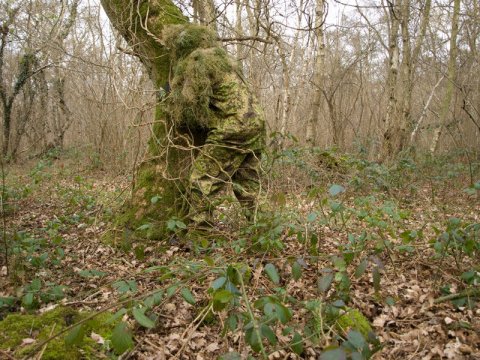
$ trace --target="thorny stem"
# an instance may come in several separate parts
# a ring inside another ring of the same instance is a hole
[[[454,300],[465,297],[475,297],[480,295],[480,289],[476,289],[474,288],[472,289],[468,289],[459,293],[449,294],[438,298],[433,301],[436,304],[447,301],[452,300]]]
[[[249,316],[253,325],[253,330],[254,330],[259,341],[259,344],[263,358],[266,359],[268,358],[264,347],[262,341],[262,339],[257,321],[256,322],[255,317],[248,298],[246,294],[246,291],[245,286],[243,281],[243,277],[239,270],[236,267],[235,269],[239,275],[239,279],[242,293],[242,297],[245,302]]]
[[[393,267],[395,268],[395,263],[392,254],[391,250],[386,241],[386,237],[382,230],[378,229],[377,232],[386,250],[388,256],[390,260]]]

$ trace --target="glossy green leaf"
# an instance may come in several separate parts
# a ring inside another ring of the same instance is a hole
[[[152,197],[151,200],[151,204],[155,204],[162,198],[158,195],[156,195]]]
[[[167,221],[166,226],[168,230],[173,231],[175,230],[176,226],[176,221],[175,219],[171,219]]]
[[[276,316],[281,323],[284,324],[285,324],[291,319],[292,315],[291,311],[285,306],[284,305],[279,303],[275,303],[274,305],[275,311]]]
[[[258,335],[257,331],[255,331],[253,327],[246,330],[245,337],[246,342],[248,343],[255,352],[259,352],[261,350],[261,346],[260,344],[261,340]]]
[[[179,220],[178,219],[175,223],[176,227],[180,229],[186,229],[187,227],[185,223]]]
[[[134,341],[133,343],[132,335],[126,323],[120,322],[114,329],[112,333],[111,339],[111,343],[114,350],[117,355],[120,355],[134,346]]]
[[[34,298],[34,294],[30,292],[31,293],[28,293],[23,297],[22,302],[26,307],[30,307],[33,303]]]
[[[127,280],[127,283],[131,292],[136,292],[138,289],[137,284],[135,280]]]
[[[151,328],[155,327],[155,322],[151,319],[145,315],[146,308],[132,308],[132,313],[137,322],[142,326],[148,328],[152,329]]]
[[[215,261],[209,256],[205,256],[204,259],[203,259],[208,266],[212,266],[212,268],[215,264]]]
[[[350,330],[347,335],[347,339],[352,346],[361,351],[364,347],[366,345],[366,341],[361,333],[355,330]]]
[[[110,324],[115,322],[119,319],[123,317],[123,315],[124,315],[128,312],[127,309],[123,308],[122,308],[119,310],[106,321],[107,324]]]
[[[317,216],[318,216],[317,213],[313,212],[311,213],[307,216],[307,222],[311,222],[310,223],[316,220]]]
[[[181,294],[185,301],[192,305],[196,303],[196,300],[194,296],[188,288],[182,288],[181,290]]]
[[[318,288],[320,292],[324,293],[328,291],[331,285],[334,278],[334,274],[332,273],[327,273],[318,280]]]
[[[235,331],[237,328],[238,323],[238,319],[236,314],[232,314],[227,318],[226,325],[230,331]]]
[[[82,325],[78,325],[71,329],[65,337],[65,343],[67,346],[78,345],[83,341],[85,334],[85,330],[83,326]]]
[[[344,258],[338,257],[337,256],[332,259],[332,260],[334,267],[339,271],[345,271],[346,269],[346,262]]]
[[[151,308],[156,305],[160,304],[161,301],[163,297],[163,290],[159,290],[159,291],[148,297],[144,300],[144,303],[146,307]]]
[[[303,345],[303,340],[301,336],[298,332],[295,332],[295,333],[290,344],[291,349],[298,355],[300,355],[302,354],[304,350]]]
[[[29,288],[32,292],[36,292],[40,291],[41,287],[41,280],[37,278],[35,278],[31,283],[29,286]]]
[[[295,261],[292,266],[292,275],[293,279],[297,281],[298,280],[301,278],[302,274],[302,269],[300,264],[296,261]]]
[[[218,290],[220,291],[216,291],[213,298],[216,302],[217,301],[224,303],[228,303],[233,297],[233,295],[230,291],[226,290]]]
[[[279,284],[280,280],[280,278],[276,268],[273,264],[269,263],[265,266],[264,270],[270,279],[270,280],[276,284]]]
[[[112,284],[112,287],[115,288],[118,292],[122,294],[127,292],[130,291],[130,287],[128,283],[125,281],[121,280]]]
[[[167,288],[167,297],[170,297],[174,295],[172,294],[175,294],[179,286],[175,284],[176,285],[173,285]]]
[[[387,297],[386,297],[385,301],[387,305],[391,306],[395,305],[395,299],[389,296]]]
[[[219,290],[214,293],[213,300],[213,306],[215,311],[223,310],[228,303],[232,300],[234,296],[230,291],[226,290]]]
[[[321,354],[319,360],[347,360],[347,356],[346,352],[342,349],[341,348],[337,348],[335,349],[327,350]]]
[[[355,271],[355,278],[359,278],[365,273],[368,263],[367,259],[363,259],[358,266]]]
[[[263,337],[267,338],[272,345],[276,345],[277,341],[276,335],[275,334],[271,328],[267,325],[266,324],[262,324],[260,328],[261,333]]]
[[[14,306],[14,305],[17,300],[17,298],[15,297],[0,297],[0,307],[5,306],[9,306],[7,307]]]
[[[342,186],[337,184],[333,184],[329,189],[328,191],[331,196],[333,197],[343,192],[345,192],[345,188]]]
[[[345,308],[346,306],[345,302],[343,300],[339,299],[335,301],[331,304],[333,307],[340,308]]]
[[[211,285],[211,288],[215,290],[220,289],[225,283],[227,279],[225,279],[227,278],[222,276],[213,281]]]

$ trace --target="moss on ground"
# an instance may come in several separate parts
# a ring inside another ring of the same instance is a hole
[[[355,309],[348,309],[345,313],[339,316],[336,321],[336,326],[338,330],[345,334],[351,329],[359,331],[365,338],[368,338],[368,334],[373,331],[369,321],[359,310]]]
[[[0,321],[0,349],[5,350],[12,350],[19,358],[28,355],[31,350],[40,343],[69,326],[76,323],[92,314],[88,312],[79,312],[71,308],[60,306],[52,310],[39,315],[25,314],[13,314],[9,315],[2,321]],[[103,337],[107,341],[111,335],[115,324],[106,324],[111,316],[109,313],[102,313],[81,325],[85,336],[75,345],[67,345],[65,340],[69,333],[64,334],[53,340],[48,343],[43,353],[42,359],[46,360],[67,359],[71,360],[82,359],[98,359],[102,351],[102,345],[96,343],[90,336],[92,331]],[[23,339],[35,339],[34,344],[23,345]]]

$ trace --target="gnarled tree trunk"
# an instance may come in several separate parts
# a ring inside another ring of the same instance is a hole
[[[121,226],[136,229],[143,225],[150,224],[141,228],[146,228],[148,237],[161,239],[165,232],[165,222],[174,217],[182,217],[187,209],[184,197],[185,182],[191,162],[192,150],[189,145],[190,141],[196,142],[202,134],[179,134],[164,115],[163,106],[159,100],[156,110],[155,123],[146,158],[139,168],[134,185],[132,199],[124,208],[123,212],[118,218],[117,224]],[[168,49],[162,44],[161,37],[162,30],[166,25],[187,23],[188,20],[170,0],[100,0],[114,27],[119,31],[145,66],[151,79],[160,93],[167,83],[170,69],[170,55]]]

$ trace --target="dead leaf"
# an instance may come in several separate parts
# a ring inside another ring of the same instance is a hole
[[[444,322],[448,325],[454,322],[454,320],[449,317],[445,317]]]
[[[388,316],[385,314],[383,314],[374,319],[373,324],[373,326],[382,328],[388,319]]]
[[[32,344],[36,342],[36,340],[32,338],[24,338],[21,345],[23,346]]]
[[[209,352],[214,352],[219,349],[221,348],[219,347],[218,343],[214,342],[210,344],[206,347],[206,351]]]
[[[91,333],[91,337],[96,343],[101,344],[103,345],[105,342],[104,338],[100,335],[93,332]]]

